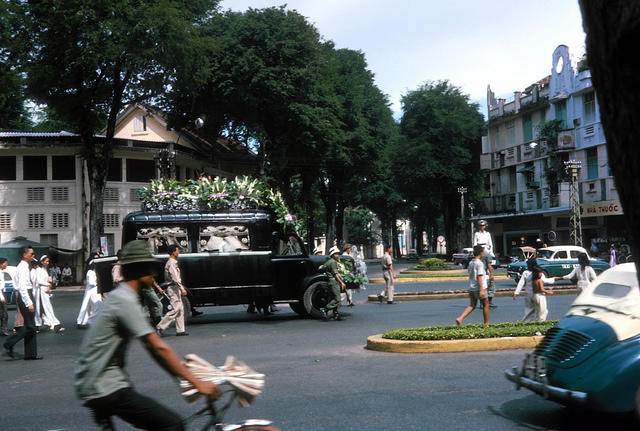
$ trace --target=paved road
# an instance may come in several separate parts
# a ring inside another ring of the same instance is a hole
[[[463,299],[399,303],[391,306],[366,302],[366,295],[381,285],[370,286],[356,294],[357,306],[345,310],[348,319],[343,322],[323,322],[299,318],[283,304],[279,313],[266,318],[247,314],[242,307],[203,308],[208,313],[197,318],[188,328],[191,336],[165,338],[180,355],[194,352],[215,363],[222,363],[227,355],[233,355],[267,375],[266,390],[250,408],[231,411],[228,418],[269,417],[283,430],[522,430],[521,420],[537,429],[580,430],[598,429],[618,419],[603,415],[579,415],[524,391],[517,392],[503,376],[503,370],[521,362],[525,351],[510,351],[452,354],[393,354],[369,351],[363,348],[367,336],[395,328],[450,324],[468,302]],[[73,396],[72,373],[79,344],[84,333],[72,327],[81,299],[81,292],[60,293],[54,299],[54,306],[68,329],[65,335],[42,334],[38,337],[39,353],[45,357],[44,361],[28,362],[0,357],[0,386],[3,390],[0,429],[15,430],[94,429],[88,413]],[[129,351],[128,369],[139,391],[152,395],[184,415],[195,409],[180,399],[176,385],[152,361],[137,343]],[[522,313],[522,303],[503,297],[495,299],[499,307],[490,315],[493,322],[516,320]],[[558,296],[549,299],[550,319],[560,318],[570,304],[570,296]],[[468,319],[469,323],[482,321],[477,310]],[[615,429],[634,429],[630,422],[623,422]],[[131,429],[119,421],[118,430]],[[453,285],[465,282],[448,282]]]

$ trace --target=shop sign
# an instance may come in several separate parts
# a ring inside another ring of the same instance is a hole
[[[605,216],[616,215],[622,215],[623,212],[621,204],[619,200],[610,200],[608,201],[604,201],[589,203],[585,203],[581,204],[581,216],[584,217]]]

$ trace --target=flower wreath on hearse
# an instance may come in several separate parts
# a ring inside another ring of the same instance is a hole
[[[262,209],[274,214],[274,221],[284,227],[285,231],[291,230],[297,233],[301,231],[302,224],[296,216],[290,212],[280,192],[271,189],[263,184],[257,179],[246,176],[237,177],[232,181],[219,177],[202,176],[195,180],[188,180],[185,184],[173,179],[160,179],[152,180],[149,187],[138,188],[138,194],[142,201],[142,210],[147,211],[246,211]]]

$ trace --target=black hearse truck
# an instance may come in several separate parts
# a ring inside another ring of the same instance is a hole
[[[321,317],[321,309],[329,300],[328,278],[317,269],[326,260],[326,256],[310,256],[299,236],[294,233],[285,233],[282,226],[273,222],[273,217],[269,212],[258,210],[235,212],[199,212],[195,211],[173,212],[151,212],[143,211],[130,213],[123,219],[122,244],[138,239],[147,241],[152,252],[158,259],[157,282],[163,282],[163,267],[168,258],[167,245],[178,244],[182,253],[178,259],[184,286],[190,291],[189,299],[185,298],[185,313],[190,314],[190,301],[196,306],[248,304],[254,300],[257,304],[288,303],[296,313],[313,317]],[[99,290],[106,291],[112,289],[111,267],[117,262],[115,256],[95,260]]]

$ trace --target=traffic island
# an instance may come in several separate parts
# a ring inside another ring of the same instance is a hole
[[[410,340],[395,340],[382,338],[382,334],[376,334],[367,338],[366,348],[369,350],[394,353],[442,353],[465,352],[487,351],[519,349],[531,349],[536,347],[544,337],[540,336],[511,337],[457,340],[428,340],[424,341]]]
[[[366,348],[372,350],[399,353],[436,353],[485,351],[515,349],[528,349],[535,348],[549,330],[559,322],[554,320],[552,321],[518,322],[506,322],[487,325],[479,324],[435,326],[392,330],[368,337]]]

